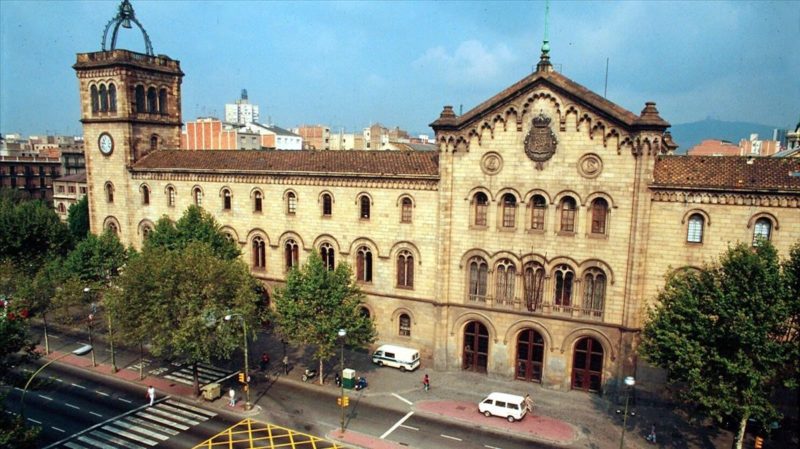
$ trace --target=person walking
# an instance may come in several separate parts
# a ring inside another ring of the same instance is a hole
[[[526,408],[529,413],[532,413],[534,408],[534,402],[531,396],[529,396],[531,395],[526,393],[524,401]]]
[[[289,362],[288,355],[284,355],[282,362],[285,374],[288,375],[289,373]]]
[[[429,391],[430,387],[430,380],[428,374],[425,374],[423,380],[424,391]]]
[[[231,407],[235,407],[236,399],[236,395],[235,390],[232,386],[229,391],[229,406]]]
[[[269,354],[267,352],[263,352],[261,356],[260,365],[260,369],[263,373],[267,368],[269,364],[270,360]]]
[[[149,400],[149,406],[153,406],[155,398],[156,393],[155,392],[155,388],[151,385],[150,385],[147,390],[146,396]]]
[[[651,424],[651,429],[649,434],[646,438],[646,440],[652,444],[656,444],[656,436],[655,423]]]

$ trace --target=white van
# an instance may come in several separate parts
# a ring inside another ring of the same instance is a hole
[[[391,345],[382,345],[376,349],[372,356],[372,362],[380,366],[389,366],[398,368],[402,371],[412,371],[420,365],[419,354],[419,350]]]
[[[479,411],[488,417],[493,416],[505,417],[510,422],[517,420],[521,420],[525,415],[527,411],[525,403],[524,397],[510,394],[493,392],[480,402],[479,407]]]

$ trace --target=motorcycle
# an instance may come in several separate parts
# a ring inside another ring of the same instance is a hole
[[[337,387],[341,387],[342,384],[341,379],[341,378],[337,372],[334,377],[335,384]]]
[[[302,376],[302,381],[305,382],[315,377],[317,373],[316,370],[312,369],[305,369],[305,370]]]
[[[355,385],[355,390],[361,390],[367,388],[368,384],[366,378],[364,377],[359,377]]]

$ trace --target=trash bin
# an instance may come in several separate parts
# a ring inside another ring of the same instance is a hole
[[[342,384],[344,388],[351,389],[355,387],[356,378],[355,374],[355,370],[347,368],[343,370],[342,377]]]
[[[221,397],[221,385],[218,383],[209,383],[201,388],[202,394],[204,399],[209,401],[213,401]]]

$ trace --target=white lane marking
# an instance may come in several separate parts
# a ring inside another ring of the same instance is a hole
[[[457,441],[463,441],[462,439],[455,437],[443,434],[440,434],[441,437]]]
[[[51,426],[52,429],[59,431],[63,433],[66,431],[64,430],[54,426]]]
[[[381,434],[380,439],[384,439],[401,425],[409,418],[414,414],[413,410],[412,412],[409,412],[382,435]]]
[[[405,425],[401,425],[400,427],[412,430],[419,431],[419,428],[418,428],[411,426]]]
[[[24,390],[23,389],[18,387],[14,387],[14,389],[24,393],[26,391]]]
[[[74,405],[69,403],[65,403],[66,406],[79,410],[80,410],[80,407]]]
[[[56,380],[58,382],[62,382],[62,383],[64,382],[63,379],[57,378],[53,379]]]
[[[156,414],[168,419],[175,420],[188,424],[193,425],[199,425],[200,422],[176,415],[167,411],[152,407],[148,409],[148,412]]]
[[[110,396],[108,393],[106,393],[96,390],[96,393],[107,397]]]
[[[179,431],[151,422],[145,419],[142,419],[135,416],[128,416],[126,420],[140,425],[141,426],[149,427],[164,433],[172,435],[172,436],[177,435],[180,433]]]
[[[15,413],[9,410],[4,411],[8,414],[15,415]]]
[[[97,430],[91,433],[92,436],[96,436],[120,445],[129,449],[146,449],[142,446],[114,436],[100,430]]]
[[[210,418],[208,416],[195,413],[172,406],[165,403],[159,404],[159,408],[168,410],[176,415],[181,415],[192,419],[204,421]]]
[[[485,445],[483,446],[489,449],[501,449],[501,448],[493,446],[487,445]]]
[[[71,449],[89,449],[85,446],[79,445],[73,442],[68,442],[63,445]]]
[[[158,442],[130,432],[126,431],[122,429],[109,424],[100,428],[103,430],[114,433],[139,442],[146,444],[150,446],[155,446]]]
[[[126,420],[118,420],[113,423],[115,427],[116,426],[129,430],[135,431],[146,436],[158,439],[163,441],[168,439],[170,436],[160,434],[132,423],[127,422]]]
[[[133,401],[129,400],[126,399],[119,397],[117,399],[124,402],[129,403],[133,403],[131,402]]]
[[[78,440],[85,442],[95,447],[98,447],[102,449],[117,449],[116,447],[112,446],[101,441],[96,440],[87,436],[80,436],[79,435]]]
[[[42,424],[42,422],[40,421],[35,420],[31,418],[27,418],[27,420],[33,422],[37,424]]]
[[[210,416],[208,417],[214,417],[218,415],[214,412],[210,411],[197,407],[191,406],[191,405],[169,399],[165,403],[180,407],[203,414]]]
[[[190,427],[185,425],[174,422],[153,414],[142,411],[136,414],[138,416],[144,417],[150,420],[154,421],[177,428],[184,431],[189,429]]]
[[[83,389],[87,389],[87,387],[77,384],[73,383],[70,384],[74,387],[75,387]]]
[[[101,417],[102,419],[103,415],[93,412],[90,411],[89,413],[98,417]]]
[[[48,332],[48,338],[60,339],[61,337],[61,336],[54,334],[49,334]]]
[[[409,405],[413,405],[414,404],[410,401],[406,399],[395,393],[392,393],[393,396]]]
[[[39,394],[38,396],[42,398],[47,400],[52,401],[53,399],[47,396],[46,396]]]

